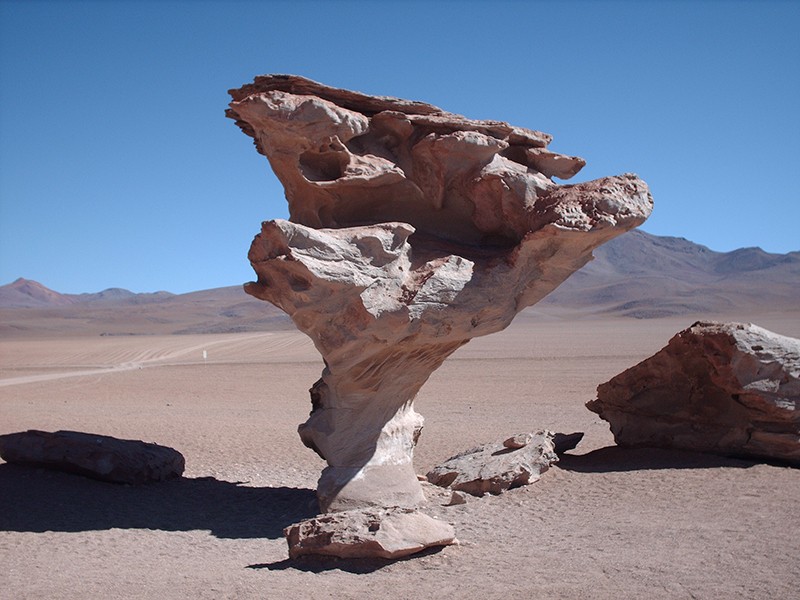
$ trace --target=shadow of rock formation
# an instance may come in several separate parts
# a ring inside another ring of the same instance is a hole
[[[395,559],[371,558],[342,558],[333,556],[305,555],[294,559],[290,558],[271,563],[256,564],[248,565],[248,569],[266,569],[273,571],[294,570],[313,573],[320,573],[328,571],[338,570],[353,574],[368,574],[379,570],[392,564],[437,554],[443,550],[445,546],[434,546],[408,556]]]
[[[726,467],[731,468],[748,468],[758,463],[751,460],[742,460],[735,458],[698,452],[647,447],[635,448],[608,446],[582,455],[564,454],[554,466],[569,471],[589,473],[621,472],[643,470],[676,469],[697,469]]]
[[[0,463],[0,531],[37,532],[51,531],[72,532],[112,529],[154,529],[168,531],[209,530],[217,538],[283,538],[283,527],[317,515],[318,506],[314,490],[301,488],[249,487],[240,483],[221,481],[211,477],[199,478],[182,478],[152,486],[122,486],[58,472]]]

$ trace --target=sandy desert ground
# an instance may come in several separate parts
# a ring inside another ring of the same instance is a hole
[[[465,506],[442,506],[449,496],[429,487],[427,513],[454,524],[461,544],[400,561],[320,559],[289,560],[282,528],[316,513],[314,490],[323,462],[302,445],[295,431],[310,409],[307,390],[320,374],[321,361],[308,339],[296,331],[204,335],[76,337],[0,339],[0,432],[68,429],[156,442],[179,449],[188,461],[184,479],[146,487],[119,486],[65,474],[0,463],[0,589],[1,599],[344,598],[615,598],[800,598],[800,469],[685,452],[616,449],[606,423],[584,408],[598,384],[662,348],[673,334],[691,324],[693,318],[559,320],[529,310],[505,332],[471,342],[452,356],[421,390],[416,405],[427,421],[414,459],[418,474],[470,446],[538,428],[586,433],[584,440],[536,483],[501,496],[471,499]],[[800,319],[796,313],[765,315],[746,319],[781,334],[800,337]]]

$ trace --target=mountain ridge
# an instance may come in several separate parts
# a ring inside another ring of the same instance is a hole
[[[800,251],[783,254],[770,254],[759,248],[743,248],[728,252],[717,252],[682,238],[657,236],[635,229],[594,250],[594,259],[571,277],[538,304],[540,308],[561,307],[629,317],[650,318],[695,313],[717,314],[734,309],[751,309],[798,310],[800,303]]]
[[[161,299],[176,296],[170,292],[162,291],[151,293],[135,293],[123,288],[108,288],[99,292],[92,293],[70,294],[61,293],[51,289],[38,282],[20,277],[12,283],[0,286],[0,308],[45,308],[57,306],[67,306],[82,303],[88,303],[98,301],[119,300],[136,298],[138,302]]]

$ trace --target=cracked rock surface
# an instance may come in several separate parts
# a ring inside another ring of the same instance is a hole
[[[436,485],[480,497],[486,493],[499,494],[507,490],[536,482],[558,459],[554,442],[554,435],[551,431],[542,430],[518,435],[504,441],[498,441],[476,447],[456,455],[427,473],[427,480]]]

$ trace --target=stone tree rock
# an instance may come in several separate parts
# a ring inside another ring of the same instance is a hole
[[[781,336],[751,324],[698,322],[671,338],[667,346],[653,356],[599,386],[597,399],[587,403],[587,407],[609,422],[617,444],[627,446],[659,446],[734,455],[774,458],[800,465],[800,340]]]
[[[336,89],[297,76],[269,75],[230,93],[233,98],[228,113],[266,157],[285,189],[291,220],[265,221],[248,254],[259,280],[245,285],[246,292],[286,311],[300,330],[310,336],[326,362],[322,377],[311,389],[312,413],[299,430],[302,441],[328,461],[317,488],[322,510],[341,510],[372,505],[415,506],[424,498],[410,461],[423,420],[413,409],[413,399],[428,377],[451,353],[472,338],[503,330],[520,310],[537,302],[592,258],[592,249],[643,222],[652,210],[652,199],[645,183],[632,173],[574,185],[556,185],[550,176],[567,177],[578,171],[585,161],[546,150],[552,136],[494,121],[471,120],[427,104]]]

